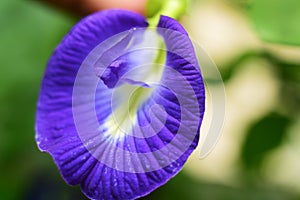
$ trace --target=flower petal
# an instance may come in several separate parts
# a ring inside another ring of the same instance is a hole
[[[71,162],[68,166],[64,164],[69,160],[75,157],[68,154],[78,155],[84,149],[83,155],[89,154],[86,158],[92,156],[83,145],[81,140],[78,135],[72,116],[72,97],[73,89],[77,73],[82,63],[89,53],[93,49],[100,43],[110,37],[135,27],[146,27],[147,23],[143,17],[137,14],[128,11],[114,10],[98,12],[97,13],[84,19],[75,26],[56,49],[49,61],[47,67],[42,83],[38,102],[35,128],[36,130],[36,140],[40,149],[48,152],[53,156],[65,180],[72,185],[80,183],[83,178],[79,179],[77,175],[72,175],[70,169],[72,168],[77,170],[76,174],[85,175],[85,171],[77,168],[83,162]],[[107,105],[102,102],[101,105]],[[110,94],[102,94],[106,96]],[[80,167],[85,169],[85,166]]]
[[[138,66],[153,59],[140,52],[126,54],[126,51],[136,49],[126,49],[132,38],[130,34],[126,34],[135,28],[146,27],[147,23],[143,17],[127,11],[115,10],[97,13],[81,21],[65,38],[55,51],[49,62],[43,81],[38,104],[36,123],[36,139],[41,150],[49,152],[53,157],[65,180],[71,185],[80,184],[84,193],[91,199],[132,199],[144,196],[163,184],[179,172],[188,157],[197,145],[199,137],[199,131],[203,116],[205,95],[202,77],[195,55],[192,44],[187,34],[178,22],[170,18],[162,16],[157,30],[165,43],[167,52],[166,57],[166,65],[161,76],[155,84],[149,84],[140,76],[149,72]],[[108,39],[124,31],[126,31],[121,40],[115,40],[113,44],[109,43],[105,44]],[[103,43],[107,52],[100,55],[92,53]],[[148,94],[140,100],[140,104],[135,104],[141,91]],[[122,57],[114,58],[108,57],[114,52],[121,53]],[[119,124],[114,122],[120,120],[125,134],[121,131]],[[135,40],[137,45],[142,41]],[[137,97],[130,100],[131,96]]]
[[[49,62],[43,80],[38,102],[38,110],[36,120],[36,139],[41,150],[46,150],[58,141],[63,136],[72,136],[77,135],[72,117],[72,95],[75,79],[78,71],[82,63],[93,48],[110,37],[117,34],[135,27],[146,27],[147,23],[143,17],[137,14],[127,11],[111,10],[97,13],[84,19],[75,26],[56,49]]]

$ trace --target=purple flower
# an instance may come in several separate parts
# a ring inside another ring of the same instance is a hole
[[[51,154],[65,181],[72,185],[80,184],[85,195],[92,199],[133,199],[146,195],[158,187],[162,185],[179,172],[189,156],[198,144],[200,126],[203,118],[205,97],[204,85],[192,44],[185,30],[176,20],[162,15],[156,29],[149,29],[145,18],[132,12],[120,10],[109,10],[93,14],[79,22],[70,32],[56,49],[49,61],[42,83],[38,104],[36,122],[36,140],[40,149]]]

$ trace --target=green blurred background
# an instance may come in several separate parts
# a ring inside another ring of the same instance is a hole
[[[181,21],[193,39],[202,46],[215,62],[224,80],[226,92],[226,114],[222,136],[213,152],[204,159],[199,159],[199,150],[195,151],[182,172],[164,186],[143,199],[232,200],[295,200],[300,198],[300,92],[300,1],[296,0],[209,0],[194,0],[189,12]],[[70,28],[79,19],[35,1],[9,0],[0,0],[0,67],[1,71],[0,86],[0,199],[35,199],[39,200],[62,199],[86,199],[78,187],[71,187],[65,184],[50,156],[39,151],[34,140],[34,120],[36,103],[41,79],[48,59],[55,47]]]

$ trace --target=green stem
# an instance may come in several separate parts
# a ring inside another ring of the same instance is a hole
[[[163,15],[171,17],[177,20],[186,12],[188,2],[187,1],[189,0],[169,0],[159,1],[165,3],[160,3],[160,4],[156,1],[154,0],[148,0],[147,8],[148,7],[154,7],[154,9],[160,9],[154,13],[152,9],[152,12],[150,18],[148,19],[149,27],[156,27],[159,21],[161,15]],[[150,4],[153,3],[157,5],[153,6]]]

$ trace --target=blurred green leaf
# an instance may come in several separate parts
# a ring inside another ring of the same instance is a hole
[[[281,85],[280,90],[280,107],[284,109],[286,111],[285,112],[289,113],[289,117],[294,118],[298,118],[300,113],[300,103],[299,105],[300,99],[300,63],[283,62],[283,61],[273,59],[274,67],[276,67],[277,72],[280,82]]]
[[[34,139],[34,122],[37,97],[43,72],[47,63],[47,61],[53,50],[68,30],[72,25],[74,21],[53,10],[32,1],[8,0],[2,0],[0,3],[0,26],[2,27],[0,33],[0,68],[1,72],[0,87],[0,170],[0,199],[22,199],[28,188],[30,188],[30,183],[36,179],[36,170],[38,169],[48,174],[49,170],[46,166],[52,163],[53,170],[58,174],[56,167],[51,159],[45,160],[46,156],[39,152]]]
[[[262,39],[270,42],[287,44],[294,45],[300,45],[300,24],[299,26],[300,18],[300,0],[284,0],[286,1],[278,0],[251,0],[249,5],[249,9],[250,17],[256,29],[258,34]]]
[[[66,184],[65,182],[60,176],[58,172],[53,170],[49,170],[49,171],[50,172],[46,173],[40,171],[36,172],[35,175],[36,179],[33,180],[27,190],[27,194],[23,195],[26,197],[23,199],[34,200],[51,200],[55,199],[62,200],[88,200],[81,191],[79,186],[72,187]],[[54,165],[54,163],[52,167],[56,167]]]
[[[183,200],[284,200],[296,200],[298,199],[296,195],[287,192],[283,190],[270,185],[264,187],[246,186],[233,187],[220,184],[207,182],[190,178],[189,176],[185,175],[183,170],[183,172],[181,172],[168,182],[168,183],[154,191],[149,195],[140,199],[141,200],[165,199],[167,200],[171,199],[174,200],[178,199]]]
[[[52,10],[37,3],[22,1],[18,1],[14,0],[10,1],[5,1],[5,9],[1,8],[3,12],[0,12],[0,25],[2,28],[0,32],[0,67],[2,75],[0,81],[0,96],[6,90],[8,85],[22,81],[31,80],[40,80],[48,59],[55,47],[74,22],[67,18]]]
[[[267,58],[269,58],[270,57],[268,53],[261,51],[254,50],[250,50],[245,52],[235,57],[227,63],[223,63],[223,67],[219,70],[221,70],[221,75],[224,82],[225,82],[229,81],[240,68],[242,65],[252,59]]]
[[[241,152],[241,158],[243,165],[246,169],[259,170],[262,164],[268,153],[282,144],[288,127],[290,124],[290,119],[282,115],[275,113],[271,113],[266,116],[250,127],[246,136]]]

